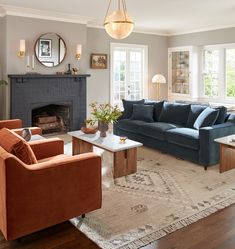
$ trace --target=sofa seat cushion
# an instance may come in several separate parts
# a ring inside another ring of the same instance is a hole
[[[147,136],[155,139],[162,140],[162,141],[166,140],[165,133],[167,131],[171,129],[174,129],[181,126],[173,124],[161,122],[155,122],[153,123],[146,123],[139,127],[138,132],[139,134]]]
[[[119,129],[130,132],[137,133],[140,127],[144,125],[145,123],[146,125],[146,122],[139,120],[122,119],[117,122],[119,123],[116,123],[116,125]]]
[[[14,155],[26,164],[30,165],[31,164],[36,164],[37,162],[37,160],[29,144],[20,136],[14,132],[6,128],[2,128],[0,131],[0,146],[8,152]]]
[[[199,142],[199,131],[194,129],[188,128],[175,128],[177,129],[172,129],[167,131],[166,134],[167,141],[170,143],[176,144],[181,146],[195,150],[199,150],[200,143]]]

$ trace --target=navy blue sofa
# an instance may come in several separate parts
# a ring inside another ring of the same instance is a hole
[[[213,121],[213,125],[198,127],[194,128],[197,119],[202,112],[209,107],[201,105],[172,103],[167,102],[147,101],[142,100],[131,103],[131,101],[124,103],[124,114],[114,125],[114,134],[121,136],[126,136],[130,139],[141,142],[145,146],[159,150],[173,155],[180,158],[185,159],[204,166],[205,170],[209,166],[217,164],[219,161],[219,144],[215,143],[214,139],[228,135],[235,134],[235,115],[227,113],[227,109],[224,107],[214,108],[219,110],[215,121]],[[152,120],[146,119],[146,113],[150,109],[153,116]],[[152,107],[146,110],[141,107],[147,105]],[[135,117],[132,116],[135,110]],[[144,119],[141,115],[145,115]],[[125,104],[127,108],[125,111]]]

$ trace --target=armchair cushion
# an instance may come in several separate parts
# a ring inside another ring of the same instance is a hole
[[[7,152],[11,153],[21,160],[23,162],[26,164],[33,164],[37,163],[37,160],[29,144],[21,137],[17,134],[10,130],[6,128],[2,128],[0,131],[0,146],[4,148]]]

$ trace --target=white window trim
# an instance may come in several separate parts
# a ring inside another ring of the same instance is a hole
[[[113,104],[113,86],[112,82],[113,76],[113,59],[112,57],[114,48],[129,48],[143,49],[145,57],[144,56],[143,67],[143,74],[144,78],[143,91],[143,98],[149,99],[148,98],[148,46],[146,45],[135,44],[121,43],[110,43],[110,103]]]
[[[200,61],[201,63],[199,73],[199,101],[203,101],[211,103],[221,103],[234,104],[235,100],[235,97],[227,97],[226,94],[226,77],[225,72],[226,68],[226,62],[225,64],[226,56],[225,49],[234,48],[235,50],[235,43],[228,43],[226,44],[222,44],[208,45],[201,47],[200,52]],[[203,80],[204,68],[204,50],[207,50],[206,49],[210,50],[211,49],[218,49],[220,54],[220,59],[219,64],[220,62],[219,71],[219,79],[221,83],[219,85],[219,96],[217,97],[209,97],[204,95],[204,84]]]

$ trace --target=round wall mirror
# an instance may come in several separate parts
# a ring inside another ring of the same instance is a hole
[[[43,65],[47,67],[53,67],[57,66],[64,60],[66,53],[66,45],[64,41],[58,34],[54,33],[48,33],[41,35],[37,40],[35,44],[35,55],[38,61]]]

